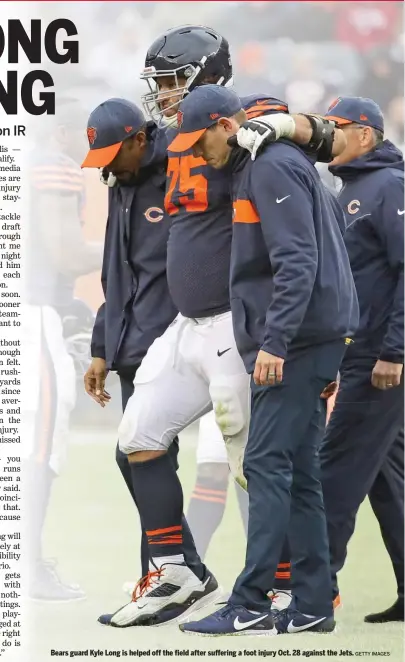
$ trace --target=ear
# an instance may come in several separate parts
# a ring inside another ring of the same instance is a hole
[[[224,128],[227,133],[229,133],[234,132],[235,128],[235,124],[234,123],[233,118],[229,118],[223,117],[218,120],[217,124],[223,128]]]
[[[360,134],[360,144],[365,147],[366,147],[373,143],[374,139],[374,136],[372,128],[364,125],[363,130]]]
[[[146,133],[143,131],[139,131],[134,137],[134,141],[136,142],[138,146],[143,148],[146,145],[147,141]]]

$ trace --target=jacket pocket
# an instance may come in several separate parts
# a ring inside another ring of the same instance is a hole
[[[235,338],[238,350],[242,357],[258,347],[258,344],[249,332],[249,324],[248,313],[242,300],[238,298],[231,299],[232,319]]]
[[[343,338],[338,340],[321,344],[316,347],[315,364],[315,372],[316,378],[325,383],[325,385],[336,380],[338,375],[339,369],[347,347]]]

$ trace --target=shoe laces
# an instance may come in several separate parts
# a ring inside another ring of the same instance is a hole
[[[281,610],[276,610],[273,613],[273,618],[279,629],[284,630],[288,625],[290,621],[294,618],[294,614],[300,613],[296,610],[288,608],[285,608]]]
[[[291,596],[291,595],[289,591],[284,590],[280,590],[276,589],[275,591],[274,588],[271,592],[271,595],[268,595],[269,599],[273,602],[277,600],[280,596],[281,595],[288,595],[290,598]]]
[[[244,611],[249,611],[240,605],[235,605],[231,603],[225,602],[219,602],[218,605],[223,605],[221,609],[216,612],[216,615],[220,618],[226,618],[230,615],[234,615],[236,610],[240,609]]]
[[[163,568],[161,568],[154,571],[150,571],[143,577],[136,584],[132,594],[132,602],[135,602],[144,596],[144,595],[161,577],[164,571]]]

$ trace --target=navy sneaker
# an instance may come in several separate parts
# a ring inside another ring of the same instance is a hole
[[[180,630],[185,633],[205,636],[258,635],[277,635],[277,631],[274,625],[270,611],[260,613],[247,610],[244,606],[227,604],[214,613],[199,621],[190,622],[179,625]]]
[[[305,615],[294,609],[289,608],[279,611],[273,613],[274,621],[278,634],[291,633],[298,633],[303,631],[307,631],[321,633],[329,633],[334,630],[336,624],[333,616],[324,617],[316,616],[311,616]]]

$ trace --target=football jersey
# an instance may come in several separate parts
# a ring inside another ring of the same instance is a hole
[[[186,317],[197,318],[223,313],[230,310],[229,291],[229,281],[232,232],[232,211],[231,172],[228,166],[220,170],[216,170],[206,164],[203,158],[194,157],[191,149],[181,154],[173,153],[168,149],[168,180],[165,199],[165,207],[172,220],[167,249],[167,275],[170,293],[177,309]],[[249,119],[273,112],[289,112],[286,103],[261,95],[255,95],[240,99]],[[175,130],[169,128],[168,133],[169,144],[174,137]]]
[[[29,302],[33,304],[59,306],[69,302],[73,296],[74,279],[58,272],[49,253],[45,240],[40,231],[39,204],[41,196],[50,194],[60,196],[62,205],[64,199],[73,197],[76,201],[79,219],[81,217],[84,205],[84,177],[80,167],[74,160],[61,152],[45,149],[42,153],[38,151],[31,156],[30,171],[30,224],[28,246],[28,294]],[[56,218],[52,220],[58,226],[60,219]],[[71,221],[76,222],[77,218]]]

